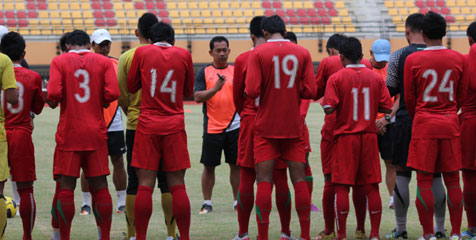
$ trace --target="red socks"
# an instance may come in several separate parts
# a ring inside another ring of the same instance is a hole
[[[460,235],[461,223],[462,225],[463,203],[463,198],[459,180],[459,172],[450,172],[446,173],[443,173],[444,181],[447,189],[448,201],[447,199],[448,204],[448,208],[450,213],[450,220],[452,227],[451,235],[456,234]]]
[[[259,233],[258,240],[268,240],[268,235],[269,217],[271,209],[271,197],[273,185],[269,182],[259,182],[257,185],[256,204],[255,202],[256,213],[256,217],[258,228],[258,235]]]
[[[67,189],[61,189],[58,194],[57,209],[58,210],[57,215],[59,222],[59,226],[62,240],[69,240],[70,238],[71,223],[75,213],[74,194],[73,190]]]
[[[295,207],[298,214],[301,228],[301,239],[306,240],[310,240],[310,214],[311,200],[308,188],[306,182],[302,181],[303,182],[298,182],[294,184],[295,194]]]
[[[371,230],[369,238],[373,238],[374,237],[378,238],[379,236],[379,229],[381,221],[382,209],[382,204],[379,192],[379,189],[378,184],[370,184],[365,186],[366,190],[365,191],[367,196],[368,202],[369,214],[371,226]]]
[[[101,240],[110,240],[110,233],[112,217],[112,200],[108,188],[101,188],[95,192],[91,192],[93,197],[92,198],[94,203],[93,208],[96,217],[96,221],[101,230]]]
[[[180,232],[180,239],[189,240],[189,234],[191,218],[191,211],[189,198],[186,192],[186,188],[184,184],[180,185],[177,185],[169,188],[172,195],[173,199],[172,209],[174,218],[175,216],[177,226]]]
[[[56,185],[55,192],[52,203],[51,214],[52,215],[51,224],[53,229],[59,229],[58,214],[57,204],[58,202],[58,197],[60,189],[60,182],[58,181],[56,181]]]
[[[254,203],[254,184],[256,177],[255,170],[251,168],[241,167],[240,170],[240,183],[237,198],[238,202],[238,206],[237,210],[238,214],[239,232],[240,236],[248,232],[249,222],[251,213]]]
[[[312,172],[310,166],[311,165],[307,165],[305,169],[305,172],[307,187],[312,198],[313,186],[313,179]]]
[[[30,188],[18,189],[21,201],[20,213],[23,225],[23,240],[31,240],[32,238],[31,233],[34,226],[36,214],[36,204],[33,193],[33,187],[28,187]]]
[[[139,186],[138,189],[135,201],[134,209],[135,215],[135,220],[136,240],[145,240],[146,238],[148,225],[150,218],[152,214],[152,197],[153,189],[149,187],[145,186]]]
[[[365,222],[367,207],[367,199],[365,185],[356,185],[353,187],[352,194],[353,204],[354,204],[357,226],[356,230],[359,230],[365,233]]]
[[[463,193],[464,205],[466,213],[468,225],[468,229],[474,227],[476,227],[476,183],[476,171],[464,170],[463,173],[463,180],[464,186]]]
[[[334,186],[335,194],[335,209],[336,213],[335,214],[337,225],[338,234],[337,235],[337,239],[342,239],[346,238],[346,222],[349,211],[349,196],[348,196],[350,188],[349,186],[339,184],[335,184]]]
[[[334,196],[335,194],[334,189],[334,185],[330,182],[332,181],[325,181],[325,182],[322,199],[323,213],[325,225],[325,229],[324,231],[326,235],[328,235],[334,232]]]
[[[275,169],[273,173],[273,179],[276,189],[275,195],[276,201],[276,206],[278,210],[279,215],[281,224],[281,232],[287,234],[288,236],[292,233],[290,232],[291,210],[291,196],[288,185],[286,169]]]
[[[415,202],[418,211],[420,222],[423,228],[423,233],[425,238],[430,234],[434,234],[433,222],[434,208],[434,199],[432,191],[433,174],[425,174],[417,171],[417,198]]]

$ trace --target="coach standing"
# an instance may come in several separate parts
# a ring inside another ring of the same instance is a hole
[[[194,98],[196,102],[203,103],[204,127],[201,162],[204,166],[202,177],[202,190],[204,202],[199,214],[205,214],[212,211],[212,192],[215,181],[215,167],[220,164],[222,150],[225,154],[225,162],[229,164],[230,168],[230,182],[232,186],[234,199],[234,208],[236,209],[236,201],[240,178],[240,173],[239,168],[236,164],[238,135],[239,137],[240,118],[235,109],[233,98],[233,75],[234,67],[227,62],[230,51],[228,40],[222,36],[217,36],[211,39],[209,53],[213,58],[213,63],[204,67],[197,72],[195,77]]]

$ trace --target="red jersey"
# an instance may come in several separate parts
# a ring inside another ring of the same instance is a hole
[[[290,138],[297,138],[303,136],[304,119],[300,113],[300,108],[301,98],[306,99],[314,98],[316,93],[316,84],[314,80],[314,71],[311,56],[307,49],[283,39],[276,40],[268,40],[268,42],[257,47],[250,53],[247,68],[245,89],[248,96],[254,99],[260,97],[258,110],[255,125],[255,133],[266,138],[277,138],[281,139]]]
[[[259,99],[252,99],[246,96],[245,91],[245,83],[247,68],[248,58],[252,49],[240,55],[236,58],[235,63],[233,82],[233,92],[234,102],[236,110],[240,115],[242,117],[248,115],[256,115],[257,109],[258,109]]]
[[[107,129],[105,123],[103,112],[103,107],[107,104],[119,98],[119,90],[115,71],[111,62],[108,58],[99,54],[92,53],[88,50],[73,50],[68,53],[55,57],[52,61],[50,68],[50,76],[49,83],[47,87],[48,95],[48,100],[61,103],[60,118],[56,135],[56,140],[58,149],[64,151],[92,151],[107,147]]]
[[[20,128],[32,132],[32,121],[30,113],[41,114],[45,102],[42,90],[42,81],[41,77],[38,73],[22,67],[20,65],[14,64],[15,77],[17,82],[17,86],[19,94],[18,105],[13,106],[5,101],[2,95],[2,106],[5,111],[5,127],[7,130],[12,129],[18,129]]]
[[[129,92],[134,93],[142,88],[142,96],[140,112],[138,120],[137,131],[147,134],[163,135],[167,135],[185,130],[183,103],[183,98],[192,96],[194,84],[194,73],[191,55],[187,50],[164,43],[158,43],[137,48],[128,75],[128,81],[127,83]]]
[[[316,79],[318,87],[317,90],[317,95],[315,99],[316,100],[317,100],[324,96],[325,91],[327,82],[331,75],[343,68],[343,66],[339,55],[335,55],[337,56],[332,56],[324,58],[320,63],[317,70]]]
[[[405,102],[409,113],[413,120],[413,127],[412,138],[452,138],[459,135],[459,127],[457,113],[463,102],[467,83],[467,72],[463,55],[455,51],[447,49],[444,47],[433,47],[411,54],[406,60],[404,68],[404,92]]]
[[[473,44],[470,50],[470,54],[465,55],[465,61],[467,65],[468,69],[468,75],[472,77],[469,79],[468,88],[465,97],[466,97],[465,102],[461,109],[461,119],[472,118],[476,117],[476,61],[476,44]]]
[[[369,69],[362,63],[357,65],[350,65],[334,74],[330,77],[322,104],[324,108],[329,107],[336,109],[336,125],[334,131],[334,136],[343,134],[366,133],[376,133],[377,129],[375,123],[375,119],[379,109],[391,109],[393,105],[387,88],[384,81],[382,81],[381,76]]]

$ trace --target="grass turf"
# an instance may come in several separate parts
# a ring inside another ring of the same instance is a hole
[[[202,166],[199,162],[201,152],[203,117],[200,105],[186,105],[185,108],[191,110],[186,113],[186,125],[188,137],[188,146],[192,167],[187,171],[186,180],[188,194],[191,201],[192,212],[191,239],[232,239],[238,230],[237,216],[233,209],[233,199],[228,177],[229,170],[227,166],[222,165],[216,169],[216,182],[213,194],[213,212],[206,215],[198,215],[199,210],[202,204],[201,179]],[[33,233],[33,239],[50,239],[52,231],[50,209],[55,186],[52,176],[53,153],[55,146],[54,136],[59,114],[59,109],[54,110],[45,108],[43,113],[35,118],[35,126],[33,137],[35,146],[37,179],[34,186],[37,209],[36,223]],[[310,162],[314,177],[313,203],[321,209],[321,202],[323,183],[323,178],[321,169],[319,148],[320,140],[320,130],[323,123],[324,114],[319,104],[311,104],[307,120],[310,132],[312,152],[310,156]],[[81,216],[79,212],[81,201],[80,187],[77,186],[75,193],[76,214],[72,224],[71,239],[97,239],[97,231],[93,215]],[[154,189],[154,210],[149,224],[148,239],[166,239],[166,233],[162,211],[160,205],[160,190]],[[411,203],[408,214],[408,222],[407,226],[410,239],[416,239],[422,234],[414,202],[416,190],[416,180],[414,176],[411,185]],[[388,193],[383,182],[380,188],[383,205],[383,212],[380,232],[382,238],[395,227],[394,212],[388,208]],[[111,239],[123,239],[126,226],[124,214],[118,214],[114,213],[111,234]],[[17,217],[8,220],[8,225],[6,231],[6,239],[22,239],[22,227],[21,218]],[[315,237],[323,229],[324,225],[322,212],[311,212],[311,236]],[[270,218],[270,239],[279,239],[280,224],[276,208],[273,202],[273,208]],[[349,239],[353,238],[356,224],[353,206],[350,201],[350,213],[348,218],[347,231]],[[291,228],[295,236],[299,236],[300,229],[297,216],[293,208]],[[250,234],[253,240],[257,233],[255,215],[253,213],[250,220]],[[109,186],[115,209],[116,203],[115,191],[111,176],[108,176]],[[5,195],[11,196],[11,184],[7,181]],[[449,214],[447,210],[446,230],[450,231]],[[370,225],[367,217],[366,230],[370,231]],[[383,178],[385,168],[382,161],[382,174]],[[466,226],[465,219],[462,226]]]

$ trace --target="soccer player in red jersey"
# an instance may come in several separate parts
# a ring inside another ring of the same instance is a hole
[[[93,207],[100,217],[101,239],[106,240],[110,239],[111,218],[112,212],[112,200],[108,190],[106,177],[109,173],[106,128],[103,115],[103,107],[119,98],[119,91],[113,65],[105,56],[89,52],[90,42],[89,36],[84,31],[76,30],[66,36],[66,44],[70,50],[68,53],[55,57],[52,61],[50,69],[50,79],[47,87],[48,93],[47,99],[50,106],[54,107],[61,103],[60,119],[56,136],[56,145],[54,161],[53,174],[60,180],[61,188],[58,193],[57,216],[62,240],[70,239],[71,222],[74,216],[74,190],[76,186],[76,181],[82,168],[92,189]]]
[[[468,225],[467,230],[461,233],[461,237],[471,238],[476,237],[476,185],[474,184],[476,181],[476,138],[475,140],[476,132],[476,78],[470,78],[466,95],[466,100],[461,109],[461,114],[459,115],[460,127],[463,170],[463,192],[464,206],[466,213]],[[468,65],[468,69],[470,76],[475,76],[476,70],[476,45],[473,44],[476,42],[476,22],[474,22],[468,26],[467,32],[468,40],[471,47],[469,54],[465,55],[466,60]]]
[[[268,240],[269,215],[271,210],[272,177],[275,160],[283,158],[287,162],[295,191],[295,202],[301,227],[301,239],[310,240],[310,196],[305,179],[305,153],[303,137],[304,120],[300,112],[301,99],[312,99],[316,93],[316,85],[313,77],[314,73],[310,53],[304,48],[284,39],[286,29],[283,20],[277,15],[262,19],[262,28],[267,42],[255,48],[249,55],[245,85],[246,94],[253,99],[259,97],[259,106],[255,121],[254,138],[254,149],[256,168],[256,176],[258,184],[256,200],[256,215],[260,240]]]
[[[35,221],[36,211],[36,205],[33,193],[33,183],[36,179],[34,149],[32,138],[31,136],[33,128],[30,113],[40,114],[45,103],[42,91],[42,83],[41,76],[37,73],[20,66],[21,62],[25,55],[25,49],[26,45],[22,36],[15,32],[10,32],[3,37],[0,46],[0,51],[10,57],[14,65],[15,75],[19,92],[19,102],[15,106],[5,103],[2,95],[2,108],[5,109],[5,127],[7,135],[8,149],[8,158],[12,180],[16,181],[22,204],[20,210],[23,226],[23,240],[29,240],[33,239],[31,235]]]
[[[175,41],[173,27],[160,21],[151,28],[151,40],[154,44],[138,48],[135,53],[128,76],[128,86],[129,92],[134,93],[142,88],[142,101],[135,138],[132,165],[136,170],[139,182],[139,186],[135,202],[136,239],[145,240],[149,221],[152,211],[152,195],[159,166],[166,174],[168,183],[173,199],[173,212],[180,234],[180,239],[189,240],[190,216],[190,202],[186,192],[184,180],[186,168],[190,168],[190,161],[187,146],[187,138],[185,130],[183,103],[183,98],[192,96],[193,92],[194,73],[191,55],[187,50],[173,46]]]
[[[238,150],[237,165],[240,166],[240,183],[238,193],[238,205],[237,209],[238,213],[239,233],[235,236],[234,240],[249,240],[248,228],[250,216],[254,203],[254,183],[256,179],[254,152],[253,129],[255,118],[259,103],[256,99],[248,98],[245,93],[245,80],[247,68],[248,57],[252,50],[239,55],[235,61],[233,88],[233,94],[235,106],[237,111],[241,116]],[[291,236],[290,226],[291,212],[289,187],[287,181],[286,164],[276,164],[273,176],[274,183],[276,187],[276,204],[279,214],[281,222],[281,234],[280,239],[285,240],[292,239]],[[258,16],[253,18],[250,24],[250,35],[255,47],[267,42],[261,27],[261,22],[264,16]]]
[[[338,228],[338,239],[346,239],[346,220],[349,209],[348,193],[351,186],[360,185],[368,200],[368,207],[370,212],[371,228],[370,239],[379,239],[379,230],[382,206],[378,187],[381,177],[377,140],[377,129],[375,123],[377,112],[390,113],[393,105],[384,82],[378,74],[366,68],[360,61],[362,57],[362,48],[358,39],[351,37],[344,40],[340,49],[341,62],[346,67],[331,76],[327,84],[325,95],[322,104],[326,114],[336,113],[335,131],[336,143],[333,148],[331,176],[335,191],[336,217]]]
[[[425,50],[414,53],[407,57],[404,68],[404,96],[408,111],[413,120],[412,136],[409,150],[407,166],[417,170],[417,195],[416,204],[421,224],[423,228],[423,239],[428,239],[434,236],[433,220],[434,210],[434,199],[432,191],[433,172],[442,172],[447,190],[450,219],[452,226],[451,239],[459,239],[462,216],[462,193],[459,182],[459,171],[462,167],[460,136],[457,112],[463,103],[467,82],[465,63],[463,55],[455,51],[447,49],[442,45],[442,39],[446,34],[446,20],[440,15],[430,11],[424,18],[422,28],[424,41],[428,45]]]

